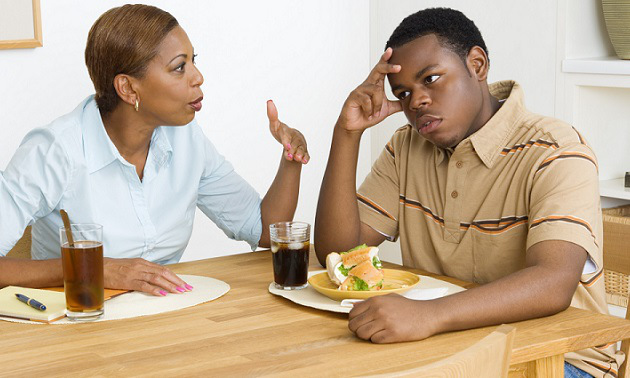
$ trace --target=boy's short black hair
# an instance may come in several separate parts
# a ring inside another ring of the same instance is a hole
[[[461,12],[450,8],[429,8],[417,12],[405,18],[394,31],[387,42],[386,49],[390,47],[394,48],[399,47],[411,41],[423,36],[430,34],[435,34],[443,47],[448,48],[459,56],[465,62],[470,49],[475,46],[479,46],[488,54],[487,48],[479,30],[474,23]]]

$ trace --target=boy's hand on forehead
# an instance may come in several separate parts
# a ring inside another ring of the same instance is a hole
[[[392,55],[392,49],[388,48],[381,57],[379,61],[372,70],[365,81],[350,94],[344,104],[338,122],[339,126],[348,131],[362,131],[379,123],[392,114],[402,111],[402,104],[398,101],[392,101],[387,98],[384,85],[387,74],[400,72],[401,66],[388,63]]]

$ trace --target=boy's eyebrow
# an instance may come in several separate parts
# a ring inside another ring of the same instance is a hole
[[[415,80],[417,80],[419,79],[428,71],[436,68],[440,66],[438,64],[434,64],[426,67],[419,71],[415,76]],[[391,90],[393,92],[401,88],[403,86],[398,84],[399,85],[392,86]]]

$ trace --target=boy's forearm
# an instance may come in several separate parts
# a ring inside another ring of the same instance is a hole
[[[566,309],[570,304],[575,287],[572,283],[567,284],[566,277],[554,277],[554,273],[546,268],[538,266],[533,266],[514,273],[499,280],[460,293],[435,300],[436,317],[440,319],[437,333],[474,328],[518,321],[552,315]]]
[[[292,220],[296,210],[299,193],[299,189],[302,163],[286,160],[283,155],[277,173],[261,204],[262,230],[259,246],[264,247],[269,247],[270,243],[269,236],[269,225],[277,222],[288,221]]]
[[[320,191],[315,223],[314,241],[318,260],[324,265],[326,255],[333,250],[345,250],[359,243],[360,237],[360,222],[356,198],[356,174],[358,154],[362,132],[351,132],[344,129],[338,123],[334,129],[331,149],[328,162]]]

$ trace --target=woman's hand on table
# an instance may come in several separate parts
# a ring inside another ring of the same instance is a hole
[[[272,100],[268,100],[267,103],[267,114],[269,121],[269,127],[272,135],[284,148],[284,155],[285,159],[305,164],[310,160],[310,156],[308,153],[306,140],[301,132],[295,129],[289,127],[278,119],[278,112],[276,107]]]
[[[169,293],[173,293],[177,294],[192,290],[193,287],[187,284],[168,268],[139,258],[129,259],[124,259],[104,258],[104,279],[106,288],[132,290],[148,293],[157,296],[164,296]]]
[[[439,318],[434,310],[432,301],[415,301],[396,294],[391,294],[383,296],[376,296],[359,303],[355,304],[349,315],[348,328],[360,338],[377,343],[391,343],[425,339],[439,332]]]

